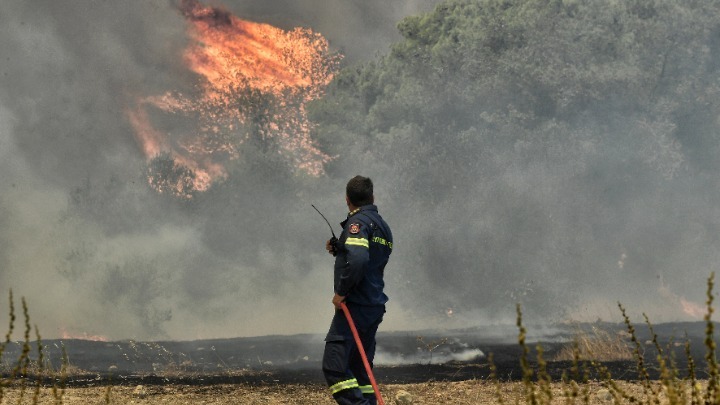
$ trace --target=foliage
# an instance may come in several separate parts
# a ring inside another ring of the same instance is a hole
[[[386,174],[384,181],[392,181],[394,189],[383,201],[394,201],[410,217],[431,218],[409,230],[425,243],[439,227],[457,235],[450,241],[428,241],[438,247],[418,250],[415,264],[437,290],[438,306],[450,305],[441,301],[451,293],[471,307],[499,302],[506,290],[477,294],[474,289],[454,290],[443,280],[454,279],[453,287],[476,285],[486,279],[502,280],[503,285],[524,285],[529,278],[537,280],[526,306],[555,297],[540,280],[553,274],[581,273],[577,279],[599,274],[598,263],[616,260],[619,245],[640,257],[654,242],[632,234],[617,234],[627,220],[611,213],[626,211],[628,206],[666,201],[653,215],[670,219],[687,193],[708,193],[710,176],[717,176],[720,124],[716,118],[720,97],[717,79],[720,66],[720,3],[704,1],[654,0],[446,0],[429,13],[406,18],[397,25],[403,39],[377,60],[344,68],[330,85],[324,98],[309,105],[310,117],[318,124],[315,135],[329,155],[342,155],[330,168],[330,175],[344,175],[343,167],[363,167]],[[659,221],[654,234],[678,233],[678,224]],[[642,259],[641,270],[654,274],[663,258]],[[439,261],[457,272],[432,278]],[[691,223],[707,226],[701,213],[688,214]],[[477,258],[477,252],[502,252],[502,257]],[[472,212],[480,212],[484,219],[467,221]],[[562,292],[578,290],[576,285],[561,285]]]
[[[192,170],[185,166],[177,162],[166,152],[155,157],[149,162],[147,172],[148,179],[150,186],[159,192],[186,198],[191,198],[195,192],[193,185],[196,176]]]
[[[333,124],[353,130],[353,134],[375,136],[413,123],[423,129],[415,136],[431,138],[441,130],[451,136],[474,127],[495,123],[502,125],[493,115],[510,116],[512,122],[531,130],[548,120],[571,122],[589,114],[604,118],[633,111],[648,115],[665,99],[671,100],[675,111],[688,111],[698,103],[680,105],[681,101],[689,102],[702,93],[700,105],[717,104],[718,90],[708,72],[716,69],[717,47],[712,41],[718,7],[707,2],[653,1],[618,2],[614,1],[504,0],[450,0],[439,5],[433,13],[407,18],[397,25],[405,40],[393,46],[392,52],[376,63],[347,68],[335,79],[329,94],[317,108],[315,116],[325,124]],[[352,114],[364,114],[365,129],[356,119],[347,120],[345,114],[326,113],[339,105]]]

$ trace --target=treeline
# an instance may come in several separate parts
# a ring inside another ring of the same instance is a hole
[[[405,156],[434,162],[438,155],[461,156],[493,148],[503,150],[523,142],[529,148],[586,141],[602,143],[613,141],[635,145],[637,159],[648,163],[668,178],[678,174],[680,155],[694,154],[683,161],[699,169],[717,168],[701,156],[717,143],[716,115],[718,100],[718,5],[710,1],[627,1],[477,0],[449,1],[440,4],[433,13],[407,18],[397,25],[405,40],[394,45],[390,53],[376,61],[346,68],[339,74],[325,98],[313,106],[313,117],[321,126],[322,145],[332,153],[341,154],[362,142],[366,150],[390,156]],[[445,169],[458,174],[469,172],[444,160]],[[411,162],[401,162],[402,169],[413,167]]]

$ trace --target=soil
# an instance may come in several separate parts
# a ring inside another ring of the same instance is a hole
[[[67,388],[63,391],[43,387],[39,392],[33,387],[27,387],[22,394],[24,399],[20,402],[21,388],[15,387],[5,390],[2,404],[50,404],[81,405],[104,404],[190,405],[207,404],[223,405],[227,404],[272,405],[297,404],[330,405],[335,404],[325,387],[317,384],[291,384],[263,385],[227,384],[205,386],[173,385],[140,385],[134,386],[116,385]],[[414,384],[381,384],[380,389],[386,404],[470,404],[475,405],[504,403],[508,404],[527,403],[527,396],[523,382],[512,382],[496,383],[485,379],[453,382],[430,382]],[[593,382],[580,386],[578,403],[601,404],[613,404],[612,394],[599,383]],[[648,397],[643,395],[643,388],[640,384],[620,381],[620,388],[628,395],[633,395],[643,403],[649,403]],[[552,383],[553,404],[568,404],[564,393],[568,392],[570,385]],[[660,393],[659,383],[654,382],[654,389]],[[632,403],[628,398],[614,403]],[[587,394],[587,402],[582,398]],[[545,395],[537,392],[538,397]]]

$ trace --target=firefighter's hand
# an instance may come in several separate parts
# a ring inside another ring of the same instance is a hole
[[[341,296],[336,293],[335,292],[334,298],[333,296],[332,302],[336,309],[341,309],[340,304],[345,300],[345,296]]]
[[[335,256],[335,245],[333,240],[331,239],[329,239],[326,243],[326,249],[331,255]]]

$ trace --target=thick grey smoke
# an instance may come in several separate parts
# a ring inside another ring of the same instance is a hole
[[[125,112],[135,97],[191,88],[195,84],[180,59],[187,40],[185,23],[174,2],[84,1],[70,3],[10,0],[0,3],[0,188],[0,293],[27,297],[33,322],[39,326],[43,337],[97,335],[109,338],[168,338],[179,339],[323,331],[330,313],[331,260],[322,249],[327,230],[309,204],[314,201],[335,223],[344,215],[342,184],[327,184],[321,179],[314,190],[302,190],[275,173],[272,162],[256,162],[230,177],[225,189],[188,202],[157,194],[147,186],[143,172],[147,164],[135,140]],[[387,2],[336,1],[331,8],[325,2],[309,1],[230,1],[223,5],[241,18],[274,24],[283,28],[308,27],[323,34],[349,60],[364,59],[384,50],[397,36],[395,25],[403,16],[431,7],[433,1]],[[7,318],[6,310],[0,310],[1,321]]]
[[[389,309],[384,329],[414,329],[512,322],[516,301],[543,309],[576,301],[577,307],[564,309],[569,318],[587,320],[617,316],[617,299],[648,313],[657,321],[683,319],[683,302],[702,302],[705,277],[720,263],[708,241],[717,240],[711,227],[701,227],[702,213],[719,224],[713,199],[681,189],[643,188],[643,179],[617,181],[611,168],[623,160],[624,143],[610,156],[574,161],[571,153],[534,160],[534,167],[513,166],[526,151],[516,149],[513,156],[474,156],[461,163],[485,168],[493,174],[473,184],[459,182],[419,161],[418,170],[427,170],[427,189],[419,190],[392,169],[392,163],[354,155],[352,167],[333,163],[333,179],[293,179],[277,170],[277,161],[246,156],[223,185],[187,202],[151,191],[143,174],[146,164],[125,112],[135,97],[191,88],[195,83],[180,59],[187,40],[185,23],[174,2],[7,0],[0,2],[0,266],[0,295],[12,288],[15,296],[25,296],[43,337],[97,335],[113,339],[185,339],[324,331],[331,313],[331,260],[322,247],[330,231],[309,205],[314,202],[334,224],[345,216],[343,186],[348,177],[361,173],[375,178],[377,204],[395,232],[397,248],[388,271]],[[399,38],[395,25],[402,17],[431,9],[437,1],[334,1],[332,7],[318,0],[234,1],[222,4],[239,17],[286,28],[309,27],[328,38],[332,47],[346,55],[346,63],[374,58]],[[676,155],[661,138],[646,144],[649,164],[658,164],[658,170],[675,170]],[[492,306],[472,308],[464,300],[470,292],[503,297]],[[467,200],[449,201],[434,194],[453,187],[466,188]],[[577,156],[593,156],[593,137],[578,135]],[[499,262],[512,264],[503,274],[481,272]],[[423,201],[402,201],[406,188]],[[591,182],[573,175],[579,172],[599,175]],[[0,321],[8,316],[1,306]],[[681,271],[691,262],[693,271]],[[598,189],[588,194],[589,183]]]

